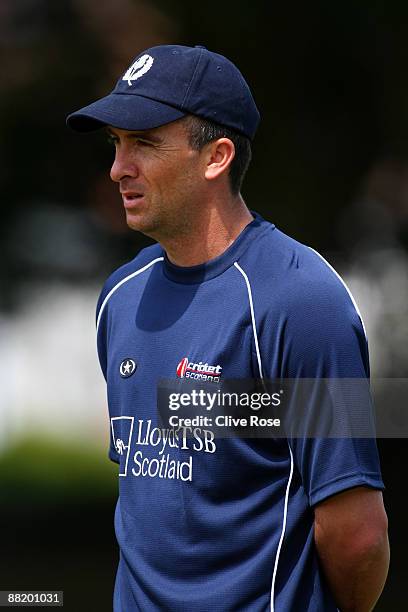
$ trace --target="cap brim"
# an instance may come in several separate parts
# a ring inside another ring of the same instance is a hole
[[[160,102],[141,96],[112,93],[107,96],[69,115],[66,121],[68,126],[77,132],[90,132],[101,128],[106,125],[127,130],[143,130],[155,128],[183,117],[186,113]]]

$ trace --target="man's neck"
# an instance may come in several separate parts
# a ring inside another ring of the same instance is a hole
[[[187,267],[202,264],[224,253],[235,240],[246,226],[254,220],[240,195],[226,205],[210,207],[202,214],[188,234],[160,241],[170,261],[179,266]]]

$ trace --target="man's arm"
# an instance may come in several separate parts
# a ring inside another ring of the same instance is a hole
[[[322,566],[340,612],[368,612],[372,610],[380,595],[384,586],[389,566],[389,547],[387,531],[387,519],[380,491],[363,487],[357,487],[332,496],[315,506],[315,541]]]

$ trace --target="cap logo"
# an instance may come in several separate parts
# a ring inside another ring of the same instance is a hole
[[[131,86],[133,81],[137,80],[142,76],[149,71],[153,64],[154,58],[148,54],[144,54],[131,65],[126,72],[122,78],[122,80],[127,81],[129,86]]]

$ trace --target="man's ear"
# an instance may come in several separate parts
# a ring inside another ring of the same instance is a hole
[[[221,138],[207,144],[208,148],[206,159],[205,179],[209,180],[213,180],[217,178],[226,171],[227,174],[230,165],[235,155],[235,147],[232,141],[227,138]]]

